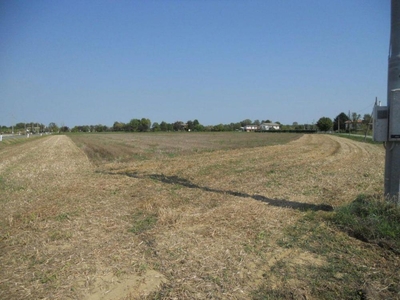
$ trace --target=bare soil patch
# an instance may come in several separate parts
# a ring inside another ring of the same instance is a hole
[[[287,144],[278,145],[228,146],[202,151],[189,147],[170,156],[164,149],[181,144],[171,136],[152,148],[149,135],[135,135],[137,154],[131,149],[125,135],[102,135],[96,143],[82,135],[75,144],[67,136],[54,136],[0,150],[1,197],[0,224],[0,298],[11,299],[35,298],[70,299],[305,299],[363,299],[360,295],[373,295],[375,299],[396,299],[398,291],[393,287],[399,284],[399,257],[376,246],[363,243],[337,230],[321,217],[337,206],[352,201],[359,193],[382,194],[383,163],[384,153],[382,147],[325,135],[306,135]],[[259,138],[268,139],[269,135],[258,134]],[[144,159],[139,158],[144,153],[152,153]],[[98,156],[91,156],[95,146]]]

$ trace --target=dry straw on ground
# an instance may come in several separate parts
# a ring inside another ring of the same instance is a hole
[[[324,135],[307,135],[283,145],[263,146],[272,135],[250,135],[261,142],[247,148],[239,135],[232,135],[221,141],[221,136],[201,135],[198,141],[189,140],[184,148],[185,135],[170,135],[164,140],[161,135],[119,135],[97,136],[97,142],[81,136],[75,138],[79,148],[66,136],[54,136],[0,149],[1,197],[0,298],[9,299],[210,299],[255,299],[264,293],[272,298],[320,299],[324,288],[332,295],[339,294],[346,278],[349,290],[368,289],[370,295],[394,296],[387,287],[399,282],[399,274],[386,283],[383,275],[392,272],[400,258],[388,254],[383,250],[351,238],[322,222],[311,231],[303,233],[298,240],[304,240],[321,231],[341,242],[341,249],[333,249],[328,253],[298,247],[287,235],[288,228],[302,228],[307,210],[325,213],[335,207],[351,201],[360,193],[377,194],[382,193],[383,151],[381,147]],[[351,275],[337,271],[325,277],[317,275],[336,265],[332,261],[336,256],[354,266],[365,265],[365,275]],[[304,272],[312,272],[313,284],[304,276]],[[214,146],[207,149],[207,137]]]

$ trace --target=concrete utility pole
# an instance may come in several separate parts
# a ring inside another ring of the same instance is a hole
[[[389,116],[389,125],[388,140],[386,143],[385,178],[385,196],[387,196],[393,201],[400,205],[399,197],[400,187],[400,0],[391,0],[391,20],[390,43],[388,70],[388,100],[387,104]]]

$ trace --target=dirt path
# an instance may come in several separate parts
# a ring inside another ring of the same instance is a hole
[[[0,298],[9,299],[47,298],[52,299],[138,299],[156,291],[162,286],[165,297],[182,299],[203,298],[247,299],[265,278],[265,274],[283,260],[291,262],[294,267],[304,265],[324,266],[327,262],[325,258],[315,254],[279,247],[277,241],[282,240],[283,229],[295,223],[303,214],[301,207],[333,207],[353,200],[358,193],[380,193],[383,174],[383,151],[380,147],[326,135],[307,135],[287,145],[255,148],[248,150],[220,151],[166,160],[136,161],[123,164],[109,164],[96,169],[91,164],[83,152],[66,136],[53,136],[6,148],[0,151],[0,229]],[[278,287],[279,279],[269,278]]]

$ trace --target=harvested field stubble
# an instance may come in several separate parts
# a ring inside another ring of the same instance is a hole
[[[55,136],[0,150],[1,196],[0,298],[11,299],[34,298],[77,299],[298,299],[363,299],[367,297],[378,299],[399,298],[399,257],[387,250],[351,238],[334,227],[324,218],[335,207],[353,201],[359,193],[382,194],[383,162],[384,155],[382,147],[325,135],[289,136],[274,134],[233,134],[229,135],[149,134],[121,135],[78,135],[72,137],[80,149],[66,136]],[[268,138],[277,140],[268,145]],[[285,139],[292,142],[282,144]]]
[[[98,165],[108,162],[124,162],[145,160],[170,158],[191,155],[191,154],[209,152],[220,150],[245,149],[269,145],[281,144],[299,138],[298,134],[274,135],[270,136],[255,133],[249,134],[237,132],[219,133],[166,133],[164,132],[147,134],[143,133],[129,134],[76,134],[71,136],[76,144],[83,149],[89,158]]]

